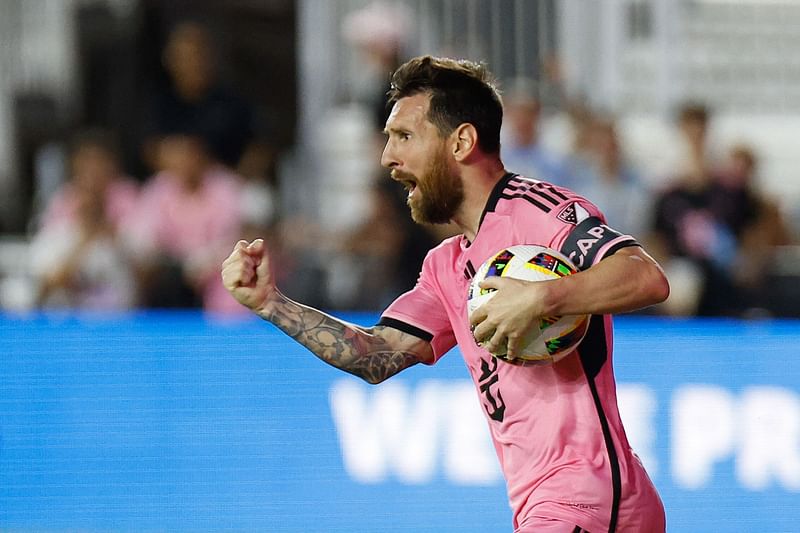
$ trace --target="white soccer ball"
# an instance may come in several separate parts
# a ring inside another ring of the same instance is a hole
[[[483,263],[471,281],[468,292],[467,308],[470,315],[479,307],[495,296],[497,291],[493,289],[482,289],[478,286],[486,277],[497,276],[533,281],[543,281],[554,280],[577,272],[577,269],[567,257],[560,253],[547,247],[536,245],[515,245],[499,251]],[[497,358],[520,365],[547,364],[561,360],[575,350],[585,335],[589,324],[589,315],[565,316],[540,318],[538,327],[529,332],[523,342],[524,347],[516,359],[507,359],[506,347],[502,347],[492,354]]]

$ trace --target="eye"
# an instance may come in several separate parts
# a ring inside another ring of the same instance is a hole
[[[411,132],[394,128],[395,129],[388,130],[387,132],[390,141],[401,142],[408,141],[411,137]]]

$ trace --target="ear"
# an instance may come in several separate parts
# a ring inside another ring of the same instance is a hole
[[[457,162],[464,161],[478,148],[478,136],[475,127],[469,123],[462,123],[455,129],[451,135],[452,141],[452,153]]]

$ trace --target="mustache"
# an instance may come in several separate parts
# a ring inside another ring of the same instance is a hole
[[[392,179],[399,181],[414,181],[414,182],[418,181],[416,176],[413,174],[395,169],[393,169],[390,174]]]

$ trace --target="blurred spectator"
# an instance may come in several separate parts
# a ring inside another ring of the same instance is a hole
[[[665,255],[665,269],[683,273],[679,279],[687,282],[685,292],[680,282],[673,283],[680,305],[668,307],[666,311],[677,314],[696,314],[702,316],[741,315],[757,304],[754,288],[764,279],[764,270],[774,246],[785,243],[788,239],[787,232],[775,205],[765,200],[755,189],[754,179],[756,164],[755,156],[751,149],[739,146],[731,151],[729,163],[723,168],[713,172],[697,165],[692,172],[686,173],[657,199],[655,209],[655,237]],[[696,301],[690,296],[697,288]]]
[[[120,175],[117,154],[107,136],[99,131],[78,135],[70,151],[70,180],[57,191],[45,209],[40,228],[34,237],[31,246],[32,271],[38,282],[37,305],[45,307],[58,307],[103,310],[128,308],[134,305],[136,293],[135,282],[124,247],[119,238],[119,230],[129,221],[134,209],[138,192],[136,183]]]
[[[609,119],[599,117],[592,120],[585,130],[582,150],[573,158],[571,171],[574,181],[573,186],[576,192],[591,199],[603,210],[609,223],[614,227],[637,237],[643,237],[649,229],[651,201],[651,195],[637,170],[625,159],[615,123]]]
[[[176,134],[197,135],[205,142],[211,156],[218,161],[232,168],[236,168],[243,154],[254,137],[255,124],[254,111],[250,104],[228,87],[219,79],[216,61],[217,50],[213,45],[209,32],[203,25],[193,22],[185,22],[176,26],[169,37],[163,53],[162,61],[169,78],[167,85],[154,95],[147,128],[150,136],[145,142],[145,158],[153,169],[157,142],[163,136]]]
[[[538,127],[538,142],[556,156],[568,159],[576,153],[582,153],[585,148],[587,134],[594,117],[594,112],[585,96],[567,91],[562,60],[558,54],[553,52],[546,55],[543,60],[540,78],[536,83],[535,89],[541,110]],[[532,80],[526,83],[533,85]]]
[[[92,193],[102,200],[105,216],[116,230],[130,217],[136,203],[138,194],[138,185],[134,180],[122,175],[116,148],[108,133],[100,130],[89,130],[77,133],[70,144],[69,167],[70,179],[55,192],[45,207],[39,223],[42,229],[75,221],[81,216],[80,205],[85,199],[84,192]]]
[[[240,238],[241,229],[242,179],[214,161],[209,155],[201,138],[182,135],[167,136],[159,143],[158,158],[160,170],[143,188],[134,223],[127,230],[135,252],[143,289],[143,304],[150,307],[192,307],[201,305],[207,310],[217,312],[236,312],[240,308],[224,289],[219,278],[219,266],[231,244]]]
[[[674,161],[671,178],[677,177],[681,178],[694,176],[701,181],[702,177],[711,173],[720,165],[722,158],[716,145],[711,142],[710,130],[711,122],[711,112],[705,104],[696,102],[685,102],[679,109],[677,118],[678,136],[678,143],[675,154],[673,155]]]
[[[536,95],[536,86],[534,80],[518,79],[511,84],[509,90],[503,95],[504,116],[502,135],[502,160],[509,171],[561,185],[570,185],[565,161],[561,156],[549,150],[541,143],[540,134],[541,104]]]
[[[742,230],[736,268],[733,273],[734,282],[740,290],[744,300],[743,306],[750,307],[767,308],[769,303],[763,300],[769,292],[766,283],[776,247],[792,244],[792,240],[788,223],[776,202],[759,191],[757,187],[758,159],[753,149],[745,144],[737,144],[730,149],[726,163],[718,174],[718,180],[721,196],[726,199],[724,205],[732,206],[753,203],[756,214],[751,224],[746,224]],[[736,217],[736,213],[729,213],[728,218]]]
[[[369,107],[376,131],[382,132],[389,113],[386,94],[388,90],[391,75],[404,59],[408,39],[412,23],[412,15],[407,6],[401,3],[378,0],[351,12],[343,19],[342,32],[345,40],[355,48],[361,59],[360,68],[356,75],[362,78],[354,83],[355,99]]]
[[[262,142],[253,142],[248,147],[240,161],[238,174],[244,179],[241,210],[242,212],[243,238],[251,240],[258,238],[266,238],[265,235],[273,235],[280,220],[280,194],[276,161],[276,153],[269,144]]]
[[[345,298],[335,302],[340,307],[363,310],[375,310],[382,309],[399,295],[411,289],[415,284],[425,256],[439,241],[429,229],[414,223],[408,215],[405,189],[381,174],[371,188],[371,203],[366,219],[344,238],[339,251],[342,255],[337,259],[339,268],[334,273],[340,288],[331,292]]]

